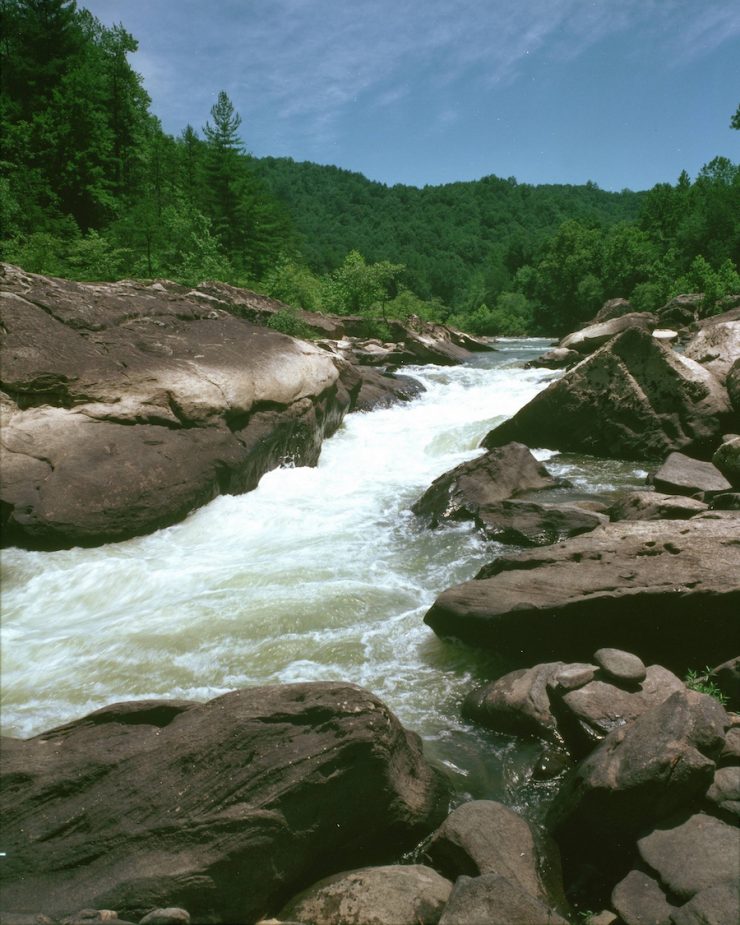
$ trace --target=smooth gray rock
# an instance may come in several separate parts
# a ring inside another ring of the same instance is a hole
[[[657,880],[640,870],[632,870],[613,890],[611,898],[612,905],[625,925],[671,925],[671,916],[677,907],[668,902],[665,894]]]
[[[639,328],[630,328],[608,342],[541,392],[511,418],[488,433],[481,444],[488,449],[515,441],[531,446],[628,459],[660,459],[673,450],[701,453],[712,452],[731,419],[728,393],[712,373],[702,365],[679,355]]]
[[[430,868],[422,865],[370,867],[344,872],[321,880],[289,901],[279,913],[279,918],[320,925],[437,925],[452,890],[452,883]]]
[[[651,521],[611,524],[553,546],[498,558],[480,571],[477,578],[442,592],[424,620],[440,636],[453,636],[493,651],[523,666],[559,660],[589,662],[595,649],[608,646],[636,653],[646,663],[659,663],[681,674],[697,664],[716,664],[728,658],[727,642],[735,634],[740,606],[740,547],[735,541],[736,530],[725,519],[707,520],[700,516],[684,522]]]
[[[251,922],[306,884],[307,877],[332,874],[342,865],[396,858],[439,824],[448,812],[448,782],[424,761],[419,737],[405,731],[393,714],[371,693],[343,683],[307,683],[237,690],[204,704],[160,701],[115,705],[28,740],[10,740],[2,749],[1,803],[4,848],[8,855],[0,868],[2,909],[33,912],[44,898],[44,910],[52,915],[70,914],[83,901],[137,919],[156,907],[187,908],[195,921]]]
[[[474,878],[463,876],[458,878],[440,921],[440,925],[473,925],[477,923],[489,925],[567,925],[566,920],[542,903],[505,878],[495,874],[484,874]]]
[[[550,838],[536,829],[524,818],[503,804],[487,800],[476,800],[461,805],[452,812],[433,835],[426,849],[426,855],[433,866],[452,881],[462,875],[477,877],[483,874],[498,874],[526,892],[566,915],[570,912],[564,893],[558,848]]]
[[[594,660],[608,678],[618,682],[622,681],[631,684],[638,684],[645,680],[647,672],[645,665],[638,656],[618,649],[610,648],[601,648],[594,653]]]
[[[674,912],[672,918],[673,925],[736,925],[740,918],[740,883],[735,879],[700,891],[692,897],[689,901]]]
[[[662,465],[653,475],[653,484],[657,490],[668,494],[689,495],[701,494],[705,499],[732,490],[732,485],[713,463],[694,459],[679,452],[672,452],[666,459]]]
[[[740,868],[740,835],[738,828],[706,814],[701,813],[688,817],[685,822],[670,828],[659,828],[637,841],[639,856],[657,874],[665,888],[678,898],[688,900],[700,891],[736,879]]]

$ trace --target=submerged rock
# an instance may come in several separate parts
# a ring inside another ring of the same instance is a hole
[[[155,907],[177,906],[188,909],[195,921],[250,922],[277,908],[305,885],[348,866],[396,858],[442,821],[448,809],[448,789],[444,779],[424,761],[419,738],[408,732],[376,697],[354,686],[340,683],[309,683],[239,690],[204,703],[156,701],[115,705],[28,740],[5,740],[2,752],[2,801],[4,848],[8,854],[0,869],[3,910],[36,911],[43,896],[43,911],[55,917],[70,914],[84,902],[137,919]]]

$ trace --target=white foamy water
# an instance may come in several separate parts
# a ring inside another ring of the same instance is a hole
[[[2,688],[4,733],[28,736],[114,701],[154,697],[175,697],[204,700],[237,687],[297,681],[343,679],[368,688],[384,699],[406,725],[437,745],[438,759],[468,775],[460,730],[459,703],[468,690],[491,670],[491,658],[437,638],[423,623],[424,614],[440,591],[471,576],[498,548],[483,542],[468,526],[432,531],[421,528],[408,508],[438,474],[477,454],[479,441],[493,425],[516,411],[553,377],[552,372],[514,368],[511,360],[543,349],[544,342],[510,342],[466,367],[419,367],[408,371],[424,382],[428,392],[410,404],[347,417],[339,433],[325,443],[318,468],[281,469],[265,475],[256,491],[237,497],[220,497],[177,525],[146,537],[93,549],[43,553],[9,549],[2,553]]]

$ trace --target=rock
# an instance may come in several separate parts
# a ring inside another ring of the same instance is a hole
[[[740,437],[736,437],[723,443],[717,450],[712,458],[712,463],[729,482],[736,489],[740,489]]]
[[[679,452],[672,452],[666,459],[660,468],[654,473],[652,480],[656,490],[675,495],[700,495],[706,499],[730,490],[732,486],[713,463],[694,459]]]
[[[565,368],[579,362],[583,357],[578,351],[561,347],[557,347],[524,364],[526,368],[537,368],[542,367],[550,369],[556,369]]]
[[[613,890],[611,899],[612,903],[624,925],[645,925],[650,922],[654,925],[671,925],[671,916],[676,907],[669,902],[659,884],[654,878],[640,870],[632,870]]]
[[[664,494],[654,491],[633,491],[619,497],[608,510],[608,515],[613,522],[628,520],[675,520],[688,519],[709,509],[707,504],[694,498]]]
[[[360,369],[361,387],[352,407],[352,411],[368,411],[391,406],[400,402],[409,401],[425,391],[425,387],[417,380],[409,376],[392,374],[369,368],[365,367]]]
[[[631,304],[627,299],[621,298],[613,298],[604,303],[594,318],[592,324],[604,322],[629,314],[633,312],[633,308]]]
[[[588,662],[595,650],[606,645],[636,653],[646,663],[659,663],[681,674],[697,664],[716,664],[727,659],[727,640],[733,637],[740,605],[740,549],[726,520],[702,520],[703,515],[684,522],[652,521],[611,524],[557,545],[498,558],[479,572],[478,577],[441,593],[424,620],[440,636],[452,636],[491,650],[521,667],[555,660]]]
[[[722,767],[729,764],[740,764],[740,726],[737,714],[735,714],[735,724],[728,731],[725,738],[725,743],[721,754],[719,763]]]
[[[585,925],[623,925],[616,914],[610,910],[602,910],[601,912],[589,915],[585,920]]]
[[[466,520],[475,519],[481,507],[510,498],[523,492],[553,487],[559,483],[549,475],[544,465],[536,460],[527,447],[520,444],[510,444],[496,449],[456,467],[437,478],[422,496],[412,507],[413,512],[427,519],[430,526],[434,527],[447,520]]]
[[[57,925],[52,919],[42,913],[16,913],[10,912],[8,913],[0,913],[0,925]]]
[[[592,352],[618,334],[630,328],[637,328],[650,332],[657,326],[657,317],[650,313],[627,313],[586,327],[567,336],[558,344],[561,349],[575,350],[582,356]]]
[[[561,692],[571,691],[582,687],[592,681],[597,670],[597,666],[591,665],[568,665],[557,673],[551,681],[548,681],[548,688]]]
[[[553,703],[553,712],[557,718],[558,728],[571,754],[581,757],[587,754],[613,730],[631,723],[648,710],[666,700],[671,694],[684,689],[684,685],[675,675],[658,665],[654,665],[647,669],[645,681],[630,690],[601,680],[594,680],[574,690],[562,692],[554,689],[553,696],[559,702]]]
[[[740,492],[727,492],[714,496],[709,506],[710,510],[729,511],[736,511],[740,510]]]
[[[726,386],[731,405],[736,414],[740,415],[740,358],[734,362],[727,375]]]
[[[430,363],[438,365],[457,365],[471,358],[470,344],[473,339],[468,340],[466,346],[461,346],[461,341],[452,330],[443,325],[422,321],[412,316],[404,323],[397,321],[389,322],[392,338],[396,341],[403,343],[406,352],[413,356],[412,363]],[[491,349],[490,345],[478,340],[477,349]]]
[[[177,907],[155,909],[146,915],[140,920],[139,925],[190,925],[190,916],[188,911]]]
[[[630,684],[638,684],[645,680],[647,672],[644,664],[640,658],[632,654],[618,649],[606,648],[601,648],[594,653],[594,660],[608,678],[615,681]]]
[[[305,884],[347,866],[396,858],[439,824],[447,813],[448,789],[445,780],[424,761],[419,737],[405,731],[387,708],[370,693],[343,683],[307,683],[238,690],[204,704],[161,701],[115,705],[26,741],[7,739],[2,751],[3,846],[8,855],[1,868],[3,909],[23,911],[37,909],[40,895],[49,915],[66,915],[83,901],[113,908],[137,920],[155,907],[187,908],[195,921],[250,922],[275,909]]]
[[[445,876],[454,881],[461,875],[477,877],[483,874],[497,874],[566,916],[570,910],[564,896],[558,849],[549,837],[539,832],[517,813],[500,803],[487,800],[476,800],[461,805],[451,813],[432,837],[426,849],[426,854],[431,864]]]
[[[632,854],[636,837],[644,830],[661,822],[705,793],[714,775],[715,765],[729,720],[720,703],[705,695],[683,689],[627,725],[616,729],[579,764],[562,786],[548,812],[548,825],[565,855],[617,866]],[[641,852],[644,860],[657,870],[663,884],[666,879],[646,854]]]
[[[652,331],[653,337],[666,343],[673,343],[678,339],[679,335],[678,331],[668,328],[657,328]]]
[[[719,768],[715,771],[714,779],[706,795],[707,800],[716,806],[719,811],[740,818],[740,766],[733,765]]]
[[[567,925],[566,920],[542,903],[505,878],[495,874],[486,874],[473,878],[462,876],[456,881],[448,903],[438,925],[472,925],[479,922],[489,925]]]
[[[704,293],[690,293],[676,296],[665,305],[657,310],[661,325],[670,325],[687,326],[696,322],[703,315]]]
[[[505,544],[528,546],[542,546],[551,544],[566,538],[586,533],[607,522],[608,518],[603,514],[587,510],[575,504],[542,504],[532,501],[510,499],[497,502],[480,504],[475,521],[489,539]]]
[[[710,673],[710,679],[716,682],[722,692],[728,698],[728,708],[736,712],[740,712],[740,657],[735,657],[724,662],[713,669]]]
[[[294,898],[281,910],[280,917],[314,925],[437,925],[451,892],[453,884],[430,868],[422,865],[368,867],[339,874],[323,879]]]
[[[714,885],[698,892],[689,901],[674,912],[672,920],[673,925],[736,925],[740,918],[740,886],[736,880]]]
[[[542,664],[508,673],[499,679],[473,691],[466,698],[463,705],[463,716],[485,727],[526,736],[535,736],[556,742],[560,741],[557,723],[551,708],[548,686],[564,669],[573,667],[560,662]]]
[[[684,352],[686,356],[700,363],[709,369],[721,382],[725,381],[732,366],[740,357],[740,320],[709,323],[705,323],[687,345]]]
[[[3,264],[1,385],[4,390],[1,511],[4,542],[47,549],[119,541],[175,522],[221,493],[239,493],[254,488],[265,471],[290,461],[309,466],[316,463],[323,438],[336,430],[352,399],[342,385],[336,360],[316,346],[247,322],[224,307],[223,299],[173,284],[149,286],[129,281],[92,285],[36,276]]]
[[[659,828],[637,841],[640,858],[656,872],[665,888],[675,896],[686,901],[700,891],[728,881],[735,881],[740,867],[740,841],[737,828],[706,814],[701,813],[691,816],[680,824],[670,828]]]
[[[728,421],[730,409],[727,393],[715,377],[702,365],[675,353],[641,329],[633,327],[618,335],[541,392],[511,418],[488,433],[481,444],[488,450],[514,440],[531,446],[630,459],[664,458],[672,449],[701,454],[713,451]]]

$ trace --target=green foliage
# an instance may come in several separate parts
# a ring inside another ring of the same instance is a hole
[[[268,273],[262,282],[262,288],[272,297],[292,306],[296,306],[307,311],[320,311],[322,307],[322,283],[306,266],[287,257],[283,256]]]
[[[267,322],[267,326],[276,331],[296,337],[306,339],[310,339],[314,336],[312,331],[300,316],[298,309],[287,305],[271,316]]]
[[[687,688],[710,696],[718,700],[724,707],[728,702],[728,698],[721,690],[717,684],[710,678],[712,670],[708,665],[702,670],[689,670],[686,675],[684,681]]]
[[[403,265],[382,261],[370,265],[358,251],[353,250],[345,257],[343,264],[325,279],[323,301],[324,305],[332,312],[346,315],[367,313],[376,305],[384,306],[389,300],[398,278],[404,269]]]

